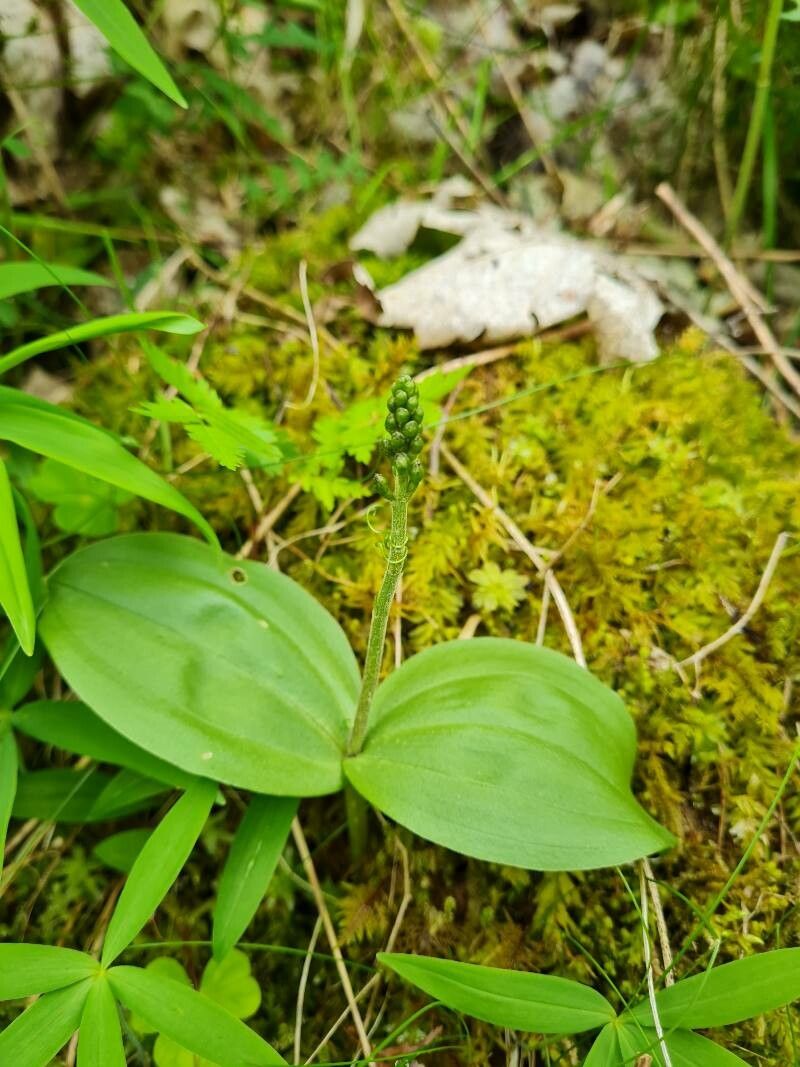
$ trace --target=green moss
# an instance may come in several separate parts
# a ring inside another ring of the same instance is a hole
[[[798,707],[793,683],[800,668],[800,561],[791,550],[782,559],[765,603],[745,631],[705,661],[700,675],[683,678],[670,666],[725,630],[751,599],[778,532],[797,531],[800,518],[800,448],[774,419],[761,390],[729,355],[710,349],[691,331],[653,364],[591,373],[597,362],[593,344],[520,344],[510,357],[474,372],[461,389],[444,442],[541,550],[564,550],[555,568],[575,616],[590,668],[622,694],[637,721],[640,740],[635,787],[645,806],[680,837],[679,847],[656,862],[674,946],[694,928],[695,916],[722,888],[774,797],[795,745]],[[468,861],[403,835],[411,856],[412,901],[396,947],[500,965],[547,970],[594,982],[608,994],[612,980],[627,998],[641,989],[643,967],[639,919],[618,873],[536,874]],[[500,523],[440,457],[438,472],[430,476],[411,504],[412,544],[400,611],[402,656],[456,636],[468,622],[480,632],[535,641],[542,607],[542,580]],[[345,312],[342,344],[323,338],[319,383],[306,404],[314,363],[308,344],[295,336],[241,325],[216,330],[200,366],[227,400],[279,419],[301,452],[310,448],[313,421],[383,390],[402,369],[420,370],[429,362],[407,337],[369,330]],[[253,554],[271,560],[313,592],[340,620],[360,656],[364,653],[372,599],[381,577],[380,535],[388,515],[380,504],[368,521],[362,500],[338,505],[333,517],[308,493],[298,495]],[[798,940],[797,842],[800,804],[791,790],[712,920],[721,942],[720,960]],[[398,905],[397,855],[392,830],[374,822],[375,848],[364,868],[349,869],[343,849],[328,836],[344,819],[339,800],[326,799],[304,806],[310,837],[326,843],[316,858],[339,900],[342,934],[353,956],[370,964],[388,934]],[[80,371],[80,408],[141,441],[147,427],[127,410],[157,387],[127,343]],[[253,533],[258,517],[242,477],[202,463],[174,481],[211,518],[232,550]],[[280,235],[262,250],[252,282],[277,294],[291,281],[302,256],[317,263],[343,255],[339,217],[309,235]],[[767,1063],[790,1062],[793,1029],[787,1012],[728,1031],[722,1041],[751,1049]],[[270,984],[265,1031],[273,1036],[292,1014],[298,966],[291,957],[260,955],[259,975]],[[308,904],[298,897],[296,912],[283,903],[265,902],[252,936],[303,947],[314,920]],[[306,1032],[321,1035],[341,1009],[333,972],[327,970],[310,998]],[[501,1048],[503,1034],[471,1023],[472,1044],[464,1057],[442,1062],[486,1063]],[[173,937],[205,937],[210,882],[198,876],[196,918],[189,922],[175,911]],[[291,462],[278,477],[253,472],[266,511],[280,502],[294,482]],[[422,1002],[411,990],[393,985],[385,1019],[394,1026]],[[495,607],[479,577],[514,575],[514,594]],[[570,652],[564,629],[552,604],[544,630],[546,645]],[[196,447],[174,430],[171,453],[175,471],[196,458]],[[140,521],[158,528],[179,527],[180,519],[139,504]],[[703,934],[682,967],[707,961],[708,939]],[[411,1044],[435,1025],[427,1015],[404,1036]],[[571,1064],[567,1041],[549,1050],[552,1064]],[[351,462],[344,470],[349,479],[363,482],[370,468]],[[444,1012],[443,1034],[460,1040],[460,1026]],[[337,1058],[351,1053],[348,1035],[328,1049]],[[151,459],[161,465],[166,456],[156,436]],[[295,286],[285,305],[300,308]],[[495,404],[480,415],[459,416]]]

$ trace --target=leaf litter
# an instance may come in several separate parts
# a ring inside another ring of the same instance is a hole
[[[528,215],[486,204],[475,207],[459,206],[473,189],[461,178],[445,183],[427,200],[403,200],[378,210],[350,240],[351,249],[390,259],[408,249],[422,230],[433,230],[462,238],[455,246],[376,293],[381,309],[377,322],[383,327],[411,329],[422,350],[476,342],[499,343],[529,336],[586,313],[594,328],[602,360],[626,359],[636,362],[650,361],[659,353],[654,332],[665,308],[650,283],[621,258],[595,244],[540,225]]]

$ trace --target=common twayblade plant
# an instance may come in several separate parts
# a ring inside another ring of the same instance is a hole
[[[404,376],[389,395],[384,448],[392,479],[377,478],[377,490],[390,504],[391,520],[385,543],[386,569],[375,603],[363,673],[339,624],[299,585],[263,564],[238,560],[185,535],[143,533],[112,538],[78,550],[51,574],[40,629],[55,663],[73,689],[101,719],[133,743],[187,773],[251,791],[254,800],[232,850],[231,863],[244,872],[270,826],[288,827],[298,798],[333,793],[346,786],[403,825],[434,842],[484,860],[543,870],[585,869],[627,862],[669,846],[672,837],[640,808],[628,787],[635,755],[635,730],[621,699],[588,672],[560,654],[520,641],[489,638],[449,642],[420,653],[379,683],[389,610],[407,553],[407,506],[422,476],[420,403],[415,382]],[[219,944],[220,951],[235,943],[255,910],[275,861],[270,858]],[[279,853],[280,834],[271,835]]]

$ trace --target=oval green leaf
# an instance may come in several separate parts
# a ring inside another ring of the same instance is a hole
[[[573,1034],[603,1026],[615,1018],[614,1009],[602,995],[590,987],[561,977],[493,968],[437,958],[400,954],[380,953],[378,961],[450,1008],[497,1026],[543,1034]]]
[[[20,537],[12,490],[5,465],[0,459],[0,606],[5,612],[24,652],[29,656],[33,653],[36,625],[34,609]]]
[[[758,954],[716,967],[678,982],[658,992],[656,999],[662,1024],[666,1027],[681,1027],[689,1029],[703,1029],[727,1026],[782,1007],[800,998],[800,948],[787,948]],[[652,1025],[651,1010],[648,1001],[642,1001],[631,1010],[631,1016],[643,1025]]]
[[[78,1067],[127,1067],[118,1009],[107,979],[103,978],[94,982],[85,1003],[80,1025],[77,1061]]]
[[[288,797],[253,796],[234,838],[220,881],[213,919],[213,952],[217,961],[226,958],[245,932],[266,892],[286,842],[298,804],[297,798]]]
[[[33,701],[21,707],[13,715],[12,721],[15,729],[45,744],[53,745],[71,753],[88,756],[99,762],[113,764],[130,769],[141,775],[173,786],[186,788],[193,781],[192,776],[156,757],[128,740],[109,726],[86,705],[79,701]]]
[[[46,263],[41,261],[26,261],[0,263],[0,300],[24,293],[35,291],[42,288],[59,286],[66,287],[75,285],[110,286],[110,280],[96,273],[67,265]]]
[[[107,540],[78,551],[52,574],[40,629],[51,654],[70,685],[110,726],[163,759],[189,772],[262,793],[298,796],[327,794],[342,787],[341,755],[348,736],[359,685],[357,665],[344,633],[332,617],[296,583],[262,564],[239,561],[189,538],[164,534],[135,534]]]
[[[0,357],[0,375],[31,358],[38,355],[87,341],[109,336],[146,329],[174,334],[187,335],[195,334],[205,328],[203,324],[191,316],[171,311],[152,311],[148,312],[118,314],[88,321],[24,344]]]
[[[56,406],[13,389],[0,386],[0,438],[55,460],[181,514],[195,524],[211,543],[216,543],[216,536],[204,517],[171,485],[125,449],[114,436],[83,419]]]
[[[345,774],[359,792],[395,820],[433,842],[483,860],[539,870],[591,869],[624,863],[668,847],[674,839],[637,804],[629,785],[636,749],[634,725],[620,698],[567,656],[532,645],[505,639],[484,638],[443,644],[413,657],[378,688],[363,753],[345,762]]]
[[[88,979],[77,984],[44,995],[10,1024],[0,1035],[0,1064],[11,1067],[46,1067],[77,1030],[80,1024],[84,1004],[93,980]]]
[[[102,966],[109,966],[134,939],[160,904],[188,858],[207,819],[217,793],[216,783],[198,779],[177,802],[148,839],[138,856],[118,901],[107,930],[102,953]]]
[[[0,944],[0,1001],[18,999],[63,988],[92,977],[98,972],[99,966],[96,960],[84,953],[70,949],[37,944],[9,944]]]
[[[75,4],[97,28],[116,52],[139,73],[159,89],[170,99],[182,107],[187,107],[185,99],[122,0],[74,0]]]
[[[287,1062],[269,1044],[210,998],[172,979],[164,977],[155,971],[123,966],[113,968],[108,972],[114,993],[126,1007],[144,1020],[152,1030],[165,1035],[182,1047],[223,1067],[269,1067]]]

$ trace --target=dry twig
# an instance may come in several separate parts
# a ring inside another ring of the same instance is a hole
[[[660,1018],[656,996],[652,955],[648,926],[649,912],[648,899],[647,880],[644,863],[640,863],[640,892],[643,944],[649,1002],[656,1032],[665,1067],[672,1067],[671,1057],[665,1040],[663,1027]]]
[[[800,394],[800,374],[785,355],[772,332],[763,319],[761,314],[766,308],[764,300],[738,270],[702,224],[685,206],[668,183],[661,183],[656,190],[657,195],[670,209],[678,220],[709,254],[726,283],[737,304],[741,307],[761,345],[770,357],[774,365],[799,396]]]
[[[356,1030],[363,1055],[369,1060],[372,1055],[371,1045],[354,994],[352,985],[333,924],[300,821],[296,816],[292,823],[292,834],[322,922],[336,966],[339,977]]]
[[[693,654],[678,662],[676,666],[682,669],[688,666],[693,666],[697,672],[704,659],[716,651],[730,640],[744,631],[763,603],[781,556],[789,539],[788,532],[781,532],[775,542],[755,594],[747,608],[739,618],[721,635],[701,648]]]

